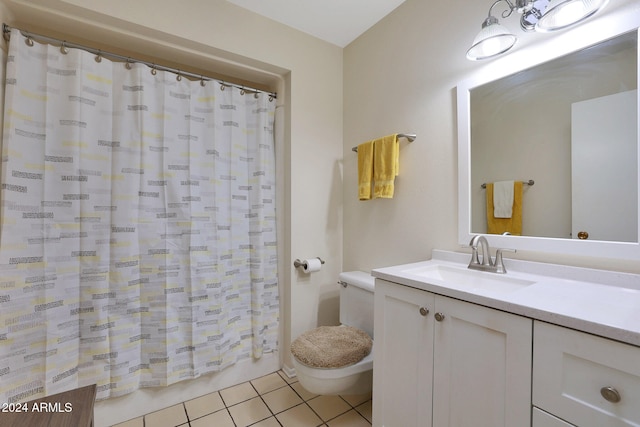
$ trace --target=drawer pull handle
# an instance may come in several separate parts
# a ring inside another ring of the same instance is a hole
[[[601,394],[604,398],[606,400],[613,403],[617,403],[621,401],[621,397],[618,391],[614,388],[609,386],[610,387],[604,387],[600,389]]]
[[[422,316],[427,316],[429,312],[429,310],[428,309],[424,307],[420,307],[419,311]]]

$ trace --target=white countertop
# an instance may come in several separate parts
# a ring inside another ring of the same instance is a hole
[[[436,264],[466,269],[471,255],[461,253],[433,250],[432,260],[415,263],[375,269],[371,273],[374,277],[411,287],[520,315],[635,345],[640,347],[640,275],[509,259],[505,259],[506,275],[488,272],[476,272],[481,275],[502,276],[517,279],[529,280],[535,283],[516,290],[506,292],[471,288],[435,279],[429,279],[411,272]]]

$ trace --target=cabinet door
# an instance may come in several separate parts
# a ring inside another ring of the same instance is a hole
[[[567,423],[566,422],[543,411],[538,408],[533,407],[532,427],[576,427],[572,425]]]
[[[433,348],[433,316],[434,296],[426,292],[376,279],[374,315],[374,339],[375,345],[373,395],[373,425],[392,427],[431,427]]]
[[[433,406],[433,425],[440,427],[498,427],[529,426],[531,417],[532,323],[531,319],[437,295],[435,316],[437,320],[434,330],[435,336]]]

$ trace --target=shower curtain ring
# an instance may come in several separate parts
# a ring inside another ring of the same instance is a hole
[[[203,76],[201,76],[200,84],[203,88],[206,84],[206,82]]]
[[[60,48],[60,52],[65,55],[68,54],[69,50],[66,45],[66,41],[63,41]]]
[[[176,78],[177,81],[181,81],[182,79],[181,73],[178,69],[178,72]]]
[[[125,64],[125,66],[127,70],[131,70],[132,68],[132,63],[130,58],[127,58],[127,60]]]
[[[155,76],[157,74],[157,70],[154,63],[151,68],[151,74]]]
[[[224,82],[221,82],[220,86],[220,90],[223,91],[225,90],[226,84],[225,86]]]
[[[34,42],[31,36],[27,36],[26,40],[25,38],[25,43],[29,46],[31,47],[34,46]]]
[[[246,91],[245,91],[244,87],[242,87],[240,93],[241,95],[245,95]]]
[[[95,60],[98,64],[99,63],[102,61],[102,55],[100,50],[99,50],[95,58]]]

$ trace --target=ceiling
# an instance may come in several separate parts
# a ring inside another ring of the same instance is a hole
[[[405,1],[406,0],[226,0],[229,2],[301,31],[309,34],[343,48],[358,37]]]

